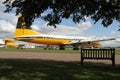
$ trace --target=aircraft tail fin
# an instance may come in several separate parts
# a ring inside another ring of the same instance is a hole
[[[32,28],[27,26],[25,23],[24,18],[20,16],[19,18],[18,16],[18,20],[16,28],[14,35],[14,38],[18,36],[32,35],[39,35],[43,33],[40,33],[34,30],[32,30]]]

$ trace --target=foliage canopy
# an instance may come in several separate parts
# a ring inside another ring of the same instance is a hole
[[[120,22],[120,1],[118,0],[6,0],[6,1],[2,3],[5,4],[6,8],[5,12],[10,12],[14,7],[16,10],[16,15],[21,14],[25,18],[25,22],[30,26],[35,19],[36,18],[42,18],[44,20],[49,22],[48,25],[53,25],[54,27],[56,23],[57,24],[61,23],[62,19],[64,18],[69,19],[67,18],[71,18],[73,22],[78,23],[82,20],[85,20],[85,16],[90,17],[95,23],[99,21],[100,20],[102,20],[101,24],[106,27],[112,24],[113,20]],[[49,10],[46,12],[44,11]]]

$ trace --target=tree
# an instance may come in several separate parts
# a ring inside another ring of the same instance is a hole
[[[90,17],[95,23],[99,21],[100,20],[102,20],[102,22],[101,24],[106,27],[112,24],[113,20],[120,22],[120,1],[118,0],[13,0],[7,0],[2,4],[5,4],[6,8],[5,12],[10,12],[14,7],[16,10],[16,15],[21,14],[22,14],[22,17],[24,17],[26,22],[28,26],[29,27],[35,19],[36,18],[40,17],[42,19],[49,22],[48,25],[53,25],[54,27],[56,23],[57,24],[61,23],[62,19],[65,18],[67,19],[70,18],[74,21],[72,22],[78,23],[82,20],[86,21],[84,16]],[[46,14],[45,11],[47,10],[49,10]],[[41,14],[45,13],[44,15],[44,16]]]

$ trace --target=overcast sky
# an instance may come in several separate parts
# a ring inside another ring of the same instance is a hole
[[[36,19],[32,26],[31,27],[36,30],[42,33],[49,34],[61,35],[80,36],[91,37],[100,39],[98,38],[107,38],[120,37],[120,31],[118,31],[119,27],[118,27],[120,24],[118,22],[114,21],[114,23],[107,28],[103,27],[100,22],[100,21],[95,24],[94,23],[91,19],[86,17],[86,22],[82,22],[78,24],[73,23],[71,19],[66,20],[64,19],[61,24],[57,25],[57,28],[55,28],[52,26],[46,26],[48,22],[46,22],[40,19]],[[13,38],[13,35],[16,27],[17,19],[19,17],[15,16],[15,13],[14,12],[10,13],[4,13],[5,8],[4,6],[1,2],[1,0],[0,1],[0,39],[2,39],[6,37]],[[102,44],[102,45],[107,46],[120,46],[120,42],[118,41],[108,41],[103,43]]]

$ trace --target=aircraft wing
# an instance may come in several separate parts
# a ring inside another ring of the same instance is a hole
[[[100,39],[88,40],[81,40],[81,42],[100,42],[105,41],[116,40],[116,38],[110,38],[108,39]]]
[[[96,42],[100,42],[105,41],[116,40],[116,38],[111,38],[107,39],[93,39],[95,40],[89,39],[85,39],[73,41],[72,41],[68,44],[77,44],[81,43],[85,43],[89,42],[87,43]]]

